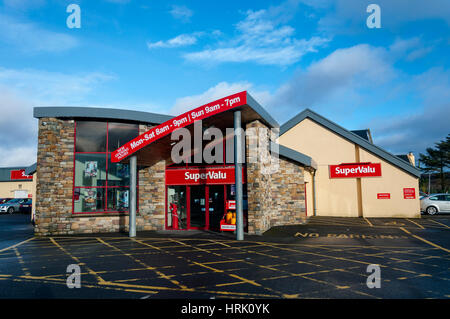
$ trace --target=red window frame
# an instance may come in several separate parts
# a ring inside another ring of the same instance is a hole
[[[112,214],[128,214],[130,210],[108,210],[108,189],[121,188],[129,189],[131,186],[108,186],[108,178],[109,174],[108,167],[109,158],[111,154],[114,150],[109,150],[109,121],[106,122],[106,152],[76,152],[77,128],[77,122],[75,119],[74,132],[74,140],[73,163],[73,174],[72,203],[72,214],[75,215]],[[105,186],[75,186],[75,173],[76,155],[78,154],[101,154],[105,155],[106,163],[105,169],[106,177]],[[91,189],[89,188],[104,189],[103,210],[88,212],[75,212],[75,189]],[[139,198],[139,184],[138,180],[139,178],[137,175],[137,198]],[[139,200],[137,200],[136,207],[137,212],[139,212]],[[138,124],[137,135],[135,136],[139,136],[139,126]]]

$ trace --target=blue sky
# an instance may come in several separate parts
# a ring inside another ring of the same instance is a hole
[[[0,8],[0,153],[9,155],[0,157],[0,166],[32,164],[36,159],[37,120],[32,117],[33,106],[78,106],[115,107],[176,115],[191,108],[241,90],[248,90],[281,124],[307,107],[349,129],[371,128],[375,143],[396,154],[412,151],[417,154],[450,133],[450,70],[449,51],[450,0],[370,0],[202,1],[113,0],[84,1],[42,0],[1,0]],[[381,7],[381,29],[368,29],[366,8],[372,2]],[[66,24],[68,4],[79,4],[81,11],[81,29],[69,29]]]

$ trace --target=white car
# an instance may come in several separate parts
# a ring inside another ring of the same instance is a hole
[[[424,212],[430,215],[433,215],[437,213],[450,213],[450,194],[430,194],[432,195],[425,196],[420,199],[421,208],[421,212]]]

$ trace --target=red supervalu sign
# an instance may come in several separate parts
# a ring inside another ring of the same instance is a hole
[[[390,199],[390,193],[378,193],[377,195],[377,199]]]
[[[20,169],[22,170],[11,170],[10,173],[10,179],[13,180],[32,180],[33,178],[33,176],[31,175],[26,175],[25,173],[25,169]]]
[[[196,121],[201,120],[246,104],[247,102],[247,92],[243,91],[226,97],[204,105],[182,114],[159,125],[142,134],[113,152],[111,158],[111,162],[119,162],[137,151],[171,133],[179,128],[185,127],[192,124]]]
[[[381,163],[345,163],[337,165],[329,165],[330,173],[330,178],[349,178],[372,177],[381,177]]]
[[[214,184],[235,184],[235,171],[234,167],[224,167],[220,168],[200,168],[178,169],[166,170],[166,185],[191,185]],[[245,183],[245,176],[244,169],[242,173],[243,175],[243,183]]]
[[[404,199],[414,199],[416,198],[415,193],[415,188],[403,188]]]

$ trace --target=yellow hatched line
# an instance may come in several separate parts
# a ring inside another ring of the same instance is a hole
[[[418,239],[434,247],[442,250],[448,252],[446,253],[450,253],[450,250],[448,249],[433,243],[419,236],[413,234],[407,230],[402,227],[400,227],[400,229],[417,239]]]
[[[177,286],[182,289],[186,289],[187,287],[183,285],[181,285],[178,281],[171,279],[166,275],[160,271],[159,271],[155,268],[148,265],[138,259],[131,256],[130,254],[126,253],[119,248],[112,245],[104,241],[100,238],[96,238],[99,242],[115,250],[121,252],[123,256],[124,255],[130,258],[141,265],[145,267],[149,270],[151,270],[157,274],[161,277],[169,281],[173,284]]]
[[[374,225],[367,219],[369,218],[364,217],[364,220],[371,226],[369,227],[374,227]]]
[[[422,229],[425,229],[425,227],[424,227],[418,223],[413,221],[414,220],[406,219],[407,220],[412,223],[416,225]]]
[[[32,237],[28,239],[24,241],[23,241],[11,246],[4,248],[0,250],[0,253],[5,251],[11,249],[15,248],[21,245],[34,239],[36,237]]]
[[[430,221],[443,226],[446,228],[450,228],[450,227],[444,224],[431,219],[427,219],[427,221]]]
[[[81,262],[81,260],[77,257],[73,255],[69,252],[67,250],[54,240],[54,238],[50,237],[50,241],[57,247],[70,257],[77,262],[80,266],[83,265],[85,266],[89,273],[97,278],[99,284],[105,282],[103,278],[97,273],[85,264]]]

